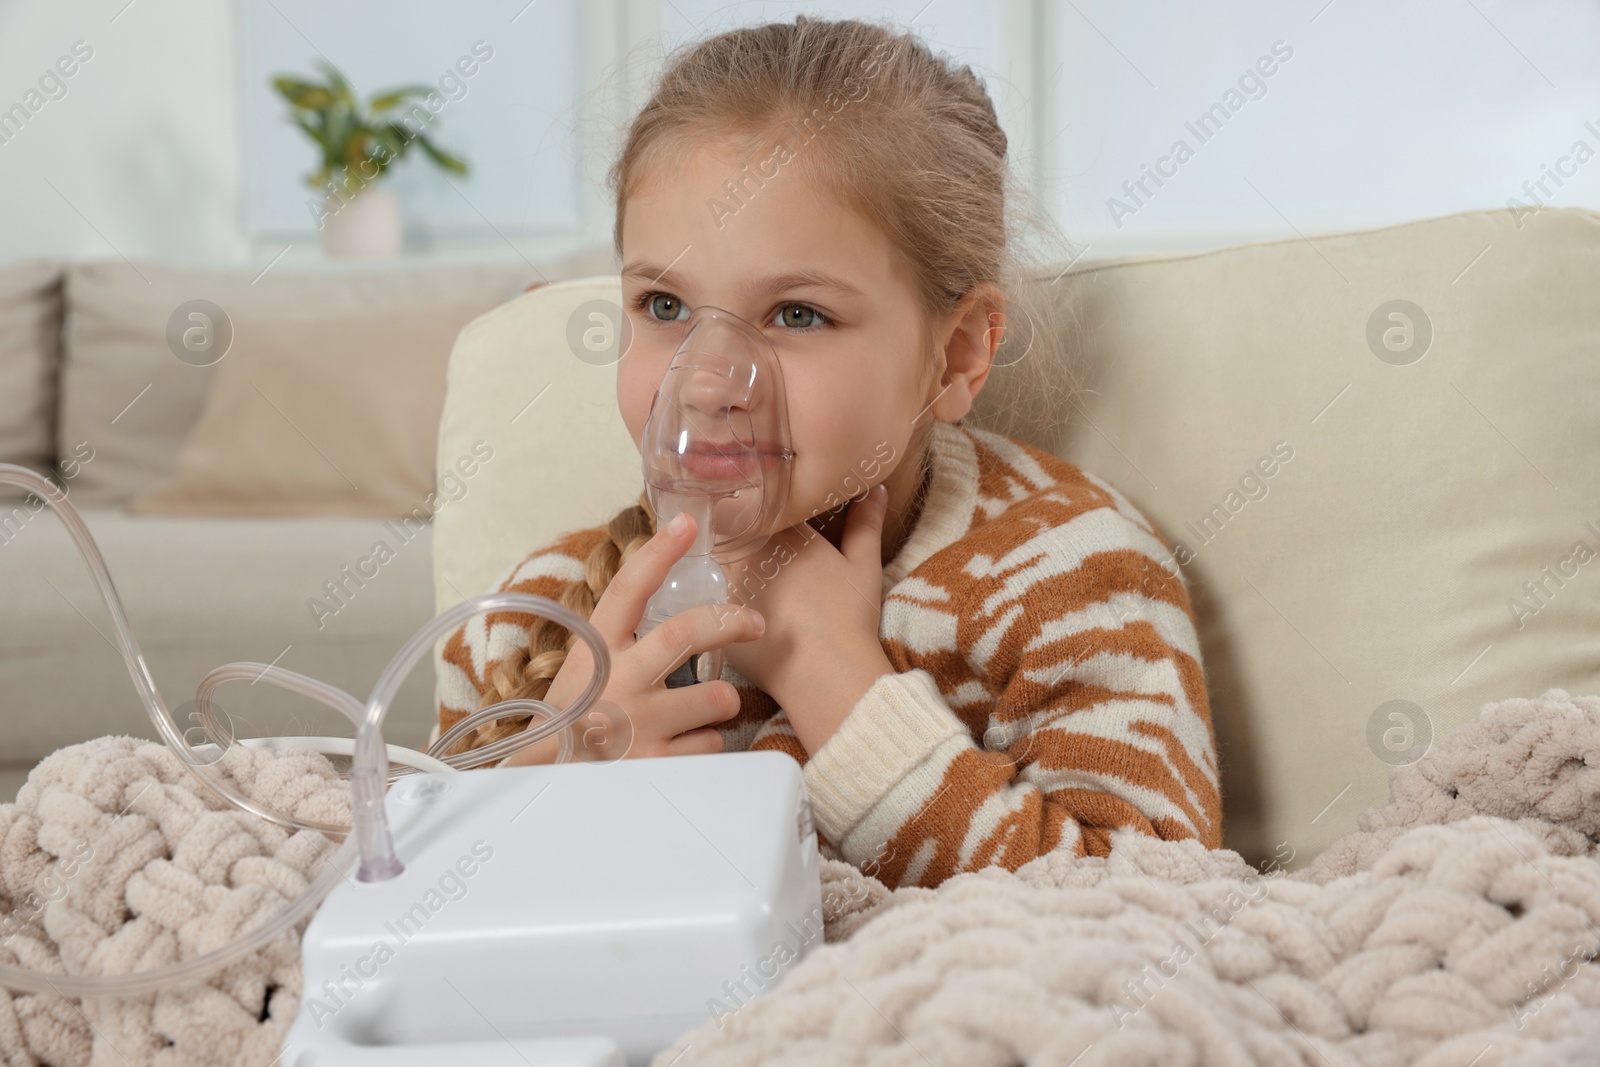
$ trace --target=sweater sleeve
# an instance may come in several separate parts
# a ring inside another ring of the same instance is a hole
[[[1096,521],[1116,527],[1115,546],[1065,552],[1072,560],[1038,564],[1039,577],[1011,604],[995,606],[986,667],[1007,666],[997,695],[991,698],[980,683],[963,681],[948,695],[930,671],[918,668],[880,675],[830,739],[805,764],[804,775],[819,826],[838,844],[843,858],[890,885],[936,886],[954,874],[996,865],[1012,870],[1053,849],[1100,857],[1109,854],[1111,830],[1124,826],[1163,839],[1195,838],[1213,849],[1221,846],[1221,808],[1215,745],[1191,606],[1183,582],[1152,561],[1160,546],[1148,532],[1103,511]],[[952,709],[951,697],[976,695],[989,712],[982,736]]]
[[[528,645],[531,629],[537,616],[527,612],[497,611],[473,616],[448,635],[436,663],[437,729],[435,739],[480,706],[492,687],[493,671],[510,653]],[[508,570],[494,590],[530,593],[559,601],[569,586],[585,578],[586,561],[594,548],[609,536],[604,526],[565,534],[552,545],[533,551]]]

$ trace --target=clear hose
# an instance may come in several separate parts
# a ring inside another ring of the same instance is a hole
[[[404,869],[394,851],[382,800],[389,780],[417,770],[409,767],[391,773],[389,751],[380,734],[387,708],[416,661],[429,652],[437,639],[478,613],[512,611],[544,615],[569,629],[590,645],[596,669],[584,691],[564,711],[539,700],[507,700],[473,713],[433,744],[425,755],[459,770],[500,760],[559,731],[562,737],[558,761],[570,760],[573,746],[567,728],[599,698],[609,677],[610,656],[603,638],[584,616],[546,597],[504,591],[473,597],[440,613],[417,630],[385,667],[365,705],[341,689],[281,667],[245,662],[231,663],[207,673],[196,693],[199,726],[211,742],[193,747],[160,696],[128,621],[103,558],[79,513],[56,483],[18,464],[0,463],[0,482],[30,490],[49,503],[77,545],[112,620],[116,643],[158,735],[206,787],[241,809],[290,829],[314,831],[345,840],[307,889],[272,918],[227,945],[176,964],[127,975],[74,976],[0,963],[0,987],[73,997],[131,996],[198,979],[273,941],[309,915],[336,884],[354,870],[359,881],[378,881],[397,875]],[[217,718],[211,696],[220,685],[237,680],[268,681],[344,713],[357,728],[353,745],[345,738],[308,739],[351,747],[352,825],[339,825],[303,820],[252,799],[213,766],[234,740]],[[531,713],[545,718],[520,734],[449,758],[441,755],[479,724],[501,717]]]

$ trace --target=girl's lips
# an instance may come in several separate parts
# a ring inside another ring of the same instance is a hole
[[[698,439],[688,439],[681,445],[681,450],[685,452],[723,454],[751,450],[755,450],[764,453],[779,453],[783,451],[775,442],[761,441],[748,445],[738,440],[715,442]]]
[[[680,461],[689,472],[699,477],[715,480],[748,480],[754,476],[758,468],[757,457],[742,447],[731,447],[729,451],[717,451],[709,447],[693,445],[680,455]],[[763,449],[759,455],[759,469],[769,469],[783,458],[777,450]]]

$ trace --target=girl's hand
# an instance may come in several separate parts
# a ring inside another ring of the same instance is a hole
[[[881,485],[849,505],[839,550],[806,522],[778,532],[758,552],[726,566],[731,598],[760,611],[767,621],[767,632],[756,640],[729,647],[724,655],[734,669],[788,710],[798,732],[806,698],[844,662],[875,664],[884,659],[879,635],[882,604],[882,541],[887,492]]]
[[[639,640],[633,638],[651,596],[659,589],[672,565],[694,544],[694,519],[688,516],[681,532],[663,527],[618,570],[593,610],[590,620],[605,641],[612,660],[608,684],[590,715],[608,714],[621,720],[599,728],[581,718],[569,727],[577,744],[573,759],[595,761],[722,752],[721,735],[705,724],[733,719],[740,711],[740,697],[732,683],[717,680],[674,689],[665,688],[664,679],[691,655],[754,639],[762,633],[759,613],[749,608],[725,605],[704,605],[675,615]],[[593,674],[593,656],[588,644],[578,640],[571,648],[544,700],[562,710],[578,697]],[[507,756],[503,766],[553,762],[559,737],[552,737]]]

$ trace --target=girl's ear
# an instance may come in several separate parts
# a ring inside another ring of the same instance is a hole
[[[972,287],[946,318],[943,331],[943,377],[938,387],[943,391],[935,403],[935,411],[943,421],[954,422],[969,412],[974,399],[982,389],[990,372],[995,352],[1004,336],[1005,304],[1003,292],[991,283],[981,283]]]

